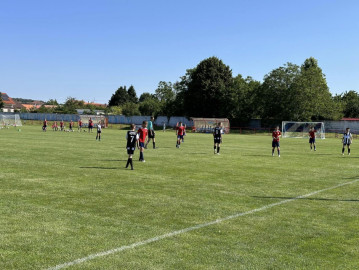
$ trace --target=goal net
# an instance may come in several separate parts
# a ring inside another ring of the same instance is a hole
[[[0,126],[22,126],[22,121],[21,123],[20,115],[18,114],[0,114]]]
[[[101,126],[107,128],[108,126],[108,119],[103,115],[79,115],[79,118],[82,122],[82,127],[88,127],[90,117],[93,122],[93,126],[96,127],[97,127],[98,123],[101,123]]]
[[[226,118],[191,118],[192,122],[193,120],[193,125],[192,130],[195,132],[208,133],[212,133],[214,128],[216,127],[217,123],[221,122],[224,133],[229,133],[230,129],[230,123],[228,119]]]
[[[314,128],[316,135],[317,138],[325,139],[325,127],[323,122],[299,122],[283,121],[282,124],[282,137],[295,138],[307,138],[309,135],[310,128]]]

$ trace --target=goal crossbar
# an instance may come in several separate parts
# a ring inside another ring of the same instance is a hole
[[[323,122],[303,122],[287,121],[283,121],[282,124],[282,137],[293,138],[308,138],[309,134],[310,128],[314,128],[316,135],[317,138],[325,139],[325,126]]]
[[[0,126],[22,126],[22,121],[21,123],[20,115],[18,114],[0,114]]]

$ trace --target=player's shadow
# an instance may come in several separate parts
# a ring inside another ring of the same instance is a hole
[[[274,157],[270,154],[243,154],[243,156],[247,156],[258,157],[268,157],[272,158]],[[275,155],[276,157],[278,156],[276,155]]]
[[[79,168],[86,169],[104,169],[111,170],[120,169],[117,167],[102,167],[96,166],[90,167],[92,166],[89,166],[85,167],[81,167]]]
[[[106,160],[99,160],[102,161],[115,162],[124,162],[128,160],[120,160],[112,159],[108,159]]]
[[[302,198],[293,197],[275,196],[250,196],[253,198],[270,199],[275,199],[292,200],[290,199],[296,200],[300,200],[325,201],[330,201],[347,202],[359,202],[359,199],[339,199],[321,198],[312,198],[308,197]]]

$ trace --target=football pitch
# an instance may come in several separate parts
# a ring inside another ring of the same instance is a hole
[[[14,127],[0,130],[1,153],[0,158],[0,269],[359,269],[359,146],[354,139],[351,155],[341,156],[341,141],[338,137],[317,141],[317,152],[311,151],[307,139],[281,139],[281,157],[271,155],[271,135],[224,135],[220,155],[213,155],[213,135],[188,133],[178,150],[174,131],[156,131],[156,150],[151,145],[144,151],[145,163],[138,162],[139,150],[134,153],[134,171],[124,168],[127,160],[125,145],[125,130],[103,129],[101,142],[95,140],[96,133],[74,132],[42,132],[40,126],[23,126],[20,131]]]

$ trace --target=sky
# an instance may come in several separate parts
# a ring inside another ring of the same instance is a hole
[[[0,0],[0,91],[5,92],[11,97],[45,100],[55,99],[62,103],[69,97],[92,102],[107,103],[115,91],[121,86],[134,86],[139,97],[144,92],[154,93],[160,81],[177,82],[187,69],[193,68],[206,58],[216,56],[232,69],[233,76],[240,74],[262,82],[265,75],[288,62],[300,65],[309,57],[316,58],[326,77],[332,95],[351,90],[359,91],[359,1],[349,0],[220,0],[183,0],[179,1],[163,0],[144,1],[140,0],[63,0],[59,1],[39,0]]]

